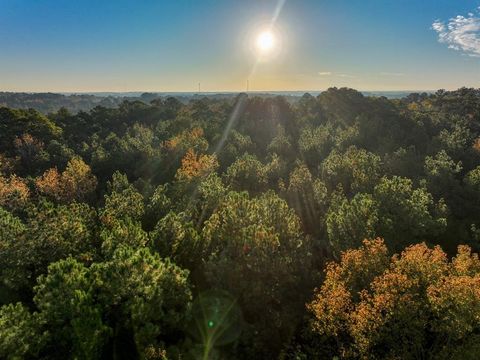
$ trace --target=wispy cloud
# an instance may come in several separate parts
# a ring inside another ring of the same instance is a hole
[[[322,76],[328,76],[344,78],[356,78],[357,76],[349,74],[343,73],[336,73],[328,71],[322,71],[317,73],[319,74],[317,75]]]
[[[392,72],[380,72],[381,77],[382,76],[386,76],[399,77],[405,76],[405,74],[404,73]]]
[[[338,74],[339,77],[346,78],[356,78],[356,76],[348,74],[345,74],[341,73],[343,74]]]
[[[440,20],[436,20],[432,25],[432,29],[438,33],[438,42],[447,44],[449,48],[459,51],[470,56],[480,57],[480,20],[479,13],[480,8],[476,8],[476,14],[468,12],[467,16],[457,15],[456,17],[452,18],[446,23]]]

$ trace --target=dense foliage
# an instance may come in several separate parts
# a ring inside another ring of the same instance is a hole
[[[468,89],[431,94],[413,94],[400,100],[365,96],[355,90],[332,88],[316,97],[307,94],[293,104],[282,97],[253,97],[243,94],[227,99],[198,98],[186,103],[172,97],[120,103],[116,108],[97,106],[88,112],[71,113],[64,108],[46,115],[36,111],[0,107],[0,306],[0,359],[269,359],[273,358],[432,359],[477,359],[480,355],[480,262],[476,253],[480,250],[480,91]]]

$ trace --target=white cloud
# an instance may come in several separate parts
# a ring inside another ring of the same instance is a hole
[[[439,42],[447,44],[449,48],[459,51],[470,56],[480,57],[480,24],[479,9],[477,9],[477,14],[469,13],[465,16],[459,15],[450,19],[447,24],[437,19],[432,25],[432,29],[438,33],[439,39],[438,37]]]
[[[346,78],[355,78],[356,76],[348,74],[340,74],[337,76],[341,77]]]
[[[321,71],[323,72],[318,72],[318,75],[321,76],[331,76],[345,78],[354,78],[358,77],[353,75],[342,73],[336,73],[328,71]]]
[[[380,72],[380,75],[382,76],[386,76],[401,77],[406,75],[402,73],[392,72]]]

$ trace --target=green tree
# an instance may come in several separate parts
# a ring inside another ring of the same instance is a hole
[[[377,227],[376,234],[385,238],[388,247],[394,251],[398,251],[409,244],[426,240],[434,241],[435,237],[441,234],[445,231],[447,223],[447,210],[443,201],[435,202],[432,195],[423,187],[414,190],[412,180],[395,176],[391,178],[382,178],[374,190],[374,199],[379,205],[379,222]]]
[[[267,178],[264,165],[253,155],[250,155],[246,153],[235,161],[232,165],[229,166],[225,174],[225,182],[232,187],[232,189],[239,191],[246,190],[252,193],[257,193],[265,190],[267,183]]]
[[[129,217],[138,221],[143,215],[145,210],[144,207],[144,201],[143,197],[128,180],[127,176],[115,171],[112,177],[112,181],[108,183],[108,193],[105,197],[105,205],[101,213],[107,223],[110,218],[124,218]]]
[[[4,284],[13,290],[18,291],[23,298],[29,298],[32,286],[39,275],[45,273],[49,264],[69,256],[73,256],[84,261],[91,261],[96,244],[94,236],[96,229],[96,212],[86,204],[73,203],[69,205],[55,206],[47,202],[42,202],[36,207],[32,208],[25,224],[25,231],[21,231],[14,236],[6,237],[3,244],[1,260],[2,264],[2,274]]]
[[[350,146],[344,153],[342,153],[334,149],[322,163],[321,168],[322,178],[330,189],[335,189],[340,183],[347,195],[353,194],[357,192],[370,192],[376,184],[381,176],[382,166],[380,157],[363,149],[359,149],[354,146]]]
[[[42,328],[42,322],[37,313],[31,314],[27,308],[20,303],[6,305],[0,308],[0,357],[7,360],[19,360],[27,358],[34,358],[38,357],[39,353],[47,339],[48,335]]]
[[[328,237],[331,245],[334,251],[337,255],[342,251],[359,245],[363,239],[375,237],[376,229],[381,215],[378,204],[370,194],[357,193],[351,200],[346,199],[342,194],[335,195],[327,214],[326,223]]]
[[[325,158],[330,152],[334,144],[330,132],[332,131],[327,125],[316,127],[307,126],[302,129],[298,143],[301,158],[311,167],[318,166],[319,161]]]
[[[163,260],[145,248],[135,249],[120,245],[114,252],[111,258],[102,263],[95,263],[89,268],[71,258],[50,265],[48,274],[41,276],[35,289],[36,294],[34,299],[40,316],[51,331],[50,339],[45,346],[46,352],[60,356],[71,352],[74,357],[88,359],[101,358],[103,353],[108,350],[116,358],[121,352],[123,357],[127,356],[134,357],[143,356],[148,347],[166,344],[169,334],[178,331],[187,318],[191,299],[191,294],[187,278],[188,272],[179,268],[168,260]]]
[[[188,271],[183,270],[168,260],[163,260],[157,255],[151,253],[147,248],[136,250],[125,247],[119,247],[115,252],[111,260],[103,263],[94,264],[92,268],[98,293],[97,301],[105,307],[104,313],[108,313],[108,324],[113,329],[114,339],[114,351],[121,351],[122,347],[128,346],[128,335],[133,342],[137,351],[142,354],[149,345],[158,345],[171,334],[181,329],[187,315],[191,299],[191,293],[188,278]],[[122,343],[122,336],[127,336],[127,344]]]
[[[91,359],[100,358],[103,347],[113,331],[103,322],[102,305],[95,300],[96,292],[92,284],[91,274],[87,267],[72,258],[50,264],[47,274],[41,276],[38,280],[38,284],[35,288],[35,293],[34,301],[40,312],[41,317],[51,331],[49,341],[46,345],[47,351],[51,356],[60,358],[64,354],[71,353],[74,358],[85,359]]]
[[[286,203],[272,192],[268,192],[257,198],[249,198],[248,194],[231,192],[226,197],[219,207],[205,224],[202,233],[202,238],[208,248],[209,255],[206,259],[206,276],[211,286],[225,290],[237,298],[245,319],[258,333],[254,344],[257,354],[272,354],[279,351],[283,343],[291,337],[301,313],[301,305],[307,297],[311,279],[315,274],[305,272],[312,260],[311,241],[302,234],[299,219]]]
[[[119,246],[128,246],[135,249],[144,247],[149,244],[149,238],[147,233],[142,228],[141,223],[130,218],[123,219],[114,219],[107,224],[103,224],[98,235],[101,241],[101,246],[102,256],[109,259]]]
[[[292,157],[292,143],[291,139],[287,135],[283,126],[279,125],[277,127],[277,133],[268,146],[267,149],[268,152],[277,154],[282,157],[287,159]]]
[[[324,232],[324,226],[326,214],[328,207],[328,191],[324,183],[318,179],[314,179],[311,173],[305,164],[299,164],[290,174],[288,186],[286,194],[289,205],[294,208],[299,216],[308,232],[318,236],[322,236]]]
[[[171,258],[177,264],[192,271],[202,264],[202,261],[205,255],[205,247],[193,223],[188,218],[185,213],[180,213],[170,212],[158,222],[154,229],[150,234],[153,247],[161,256]]]

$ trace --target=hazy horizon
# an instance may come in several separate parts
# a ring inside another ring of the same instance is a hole
[[[76,95],[91,95],[114,94],[122,95],[123,94],[131,94],[140,95],[145,93],[158,94],[186,94],[193,95],[238,94],[242,93],[255,94],[279,94],[283,93],[288,94],[303,94],[307,93],[314,94],[319,94],[328,90],[328,88],[324,89],[318,90],[248,90],[227,90],[195,91],[169,91],[147,90],[142,90],[94,91],[53,91],[49,90],[43,91],[18,91],[0,90],[0,93],[14,93],[37,94],[49,94]],[[440,90],[453,91],[458,89],[410,89],[380,90],[359,89],[351,88],[363,93],[432,93]]]

